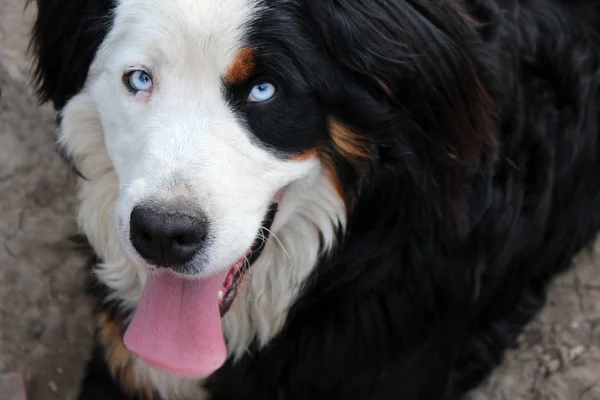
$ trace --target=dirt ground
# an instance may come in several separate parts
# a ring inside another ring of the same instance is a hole
[[[91,345],[92,325],[90,318],[90,303],[83,291],[83,261],[72,249],[67,237],[76,232],[74,220],[74,181],[70,173],[53,152],[54,125],[51,109],[37,106],[28,87],[28,63],[25,55],[28,28],[35,10],[22,11],[24,0],[0,0],[0,331],[0,373],[15,371],[23,373],[30,400],[71,400],[75,397],[83,366]],[[574,260],[575,268],[553,284],[547,307],[537,320],[530,324],[520,339],[520,347],[508,353],[505,362],[483,386],[472,394],[472,400],[600,400],[600,239]]]

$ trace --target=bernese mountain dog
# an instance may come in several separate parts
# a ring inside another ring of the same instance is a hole
[[[42,101],[51,101],[58,113],[58,149],[79,177],[77,220],[94,259],[90,271],[96,307],[97,335],[80,393],[81,400],[151,399],[278,400],[358,399],[451,400],[462,398],[497,366],[524,326],[543,306],[547,285],[600,230],[600,1],[574,0],[37,0],[38,13],[33,28],[34,83]]]

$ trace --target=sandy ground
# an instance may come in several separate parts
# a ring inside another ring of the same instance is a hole
[[[54,127],[52,111],[45,107],[37,107],[28,87],[28,64],[25,55],[28,27],[34,11],[23,12],[23,0],[0,0],[0,331],[0,373],[18,371],[24,375],[30,400],[70,400],[75,397],[83,366],[91,344],[92,328],[90,303],[83,291],[83,261],[72,249],[68,236],[76,232],[74,220],[74,181],[70,173],[53,152]],[[530,324],[520,339],[520,347],[508,353],[505,363],[481,388],[472,394],[473,400],[589,400],[600,399],[600,240],[575,259],[575,268],[568,274],[557,279],[552,288],[546,308],[537,320]]]

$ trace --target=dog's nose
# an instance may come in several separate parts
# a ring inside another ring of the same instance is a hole
[[[150,264],[161,267],[175,267],[189,262],[202,247],[206,239],[208,228],[208,219],[204,213],[200,212],[190,213],[165,206],[154,207],[150,206],[135,206],[131,214],[130,223],[130,239],[137,252]]]

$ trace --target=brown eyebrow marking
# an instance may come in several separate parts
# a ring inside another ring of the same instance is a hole
[[[243,48],[238,52],[224,77],[227,82],[232,85],[237,85],[243,83],[249,79],[254,72],[256,66],[253,49],[247,48]]]

